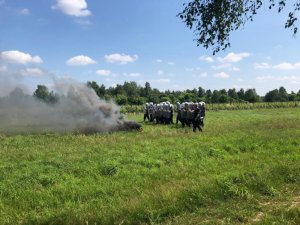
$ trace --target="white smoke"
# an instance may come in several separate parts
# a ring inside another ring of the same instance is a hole
[[[0,134],[32,133],[49,132],[78,132],[82,133],[101,132],[107,132],[122,129],[126,122],[120,112],[120,108],[114,103],[101,100],[92,89],[88,88],[85,84],[73,81],[61,80],[53,80],[54,85],[53,90],[60,95],[59,102],[52,104],[48,104],[33,97],[31,92],[29,96],[28,93],[29,88],[17,81],[23,76],[16,72],[9,72],[4,70],[0,72]]]

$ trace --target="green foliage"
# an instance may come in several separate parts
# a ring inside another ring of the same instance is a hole
[[[100,87],[95,81],[89,82],[91,81],[87,82],[87,86],[93,89],[100,98],[104,98],[104,97],[106,93],[106,89],[104,85],[102,84]]]
[[[258,102],[260,101],[260,97],[257,94],[255,89],[250,89],[246,90],[244,97],[243,101],[244,99],[245,101],[253,103]]]
[[[33,96],[40,100],[50,104],[54,104],[55,103],[59,100],[59,96],[52,91],[50,93],[47,87],[43,85],[38,85],[37,88],[33,94]]]
[[[128,100],[127,96],[123,95],[117,95],[115,98],[115,100],[118,105],[126,105],[128,102]]]
[[[73,134],[49,134],[0,136],[0,224],[198,224],[200,220],[205,224],[251,224],[258,213],[264,213],[257,224],[299,224],[300,164],[299,140],[300,132],[300,108],[277,108],[271,109],[228,111],[211,111],[207,113],[204,133],[193,133],[191,129],[173,125],[167,126],[143,124],[144,132],[120,132],[89,135]],[[129,117],[139,122],[142,122],[142,114]]]
[[[263,101],[268,102],[275,102],[300,101],[300,93],[295,94],[293,91],[290,95],[284,87],[268,92],[265,97],[258,96],[255,89],[246,89],[248,90],[240,89],[238,92],[234,89],[224,90],[226,89],[218,90],[204,90],[201,86],[197,89],[178,91],[173,91],[167,90],[162,92],[157,89],[152,89],[149,82],[145,82],[145,87],[138,86],[136,82],[126,82],[122,85],[119,84],[115,87],[111,87],[107,89],[103,85],[99,86],[95,81],[87,82],[87,86],[93,88],[98,96],[107,100],[113,99],[118,104],[122,106],[129,104],[130,105],[142,105],[148,102],[156,103],[169,101],[174,104],[177,102],[195,102],[204,101],[207,103],[243,103],[254,103]],[[229,109],[233,109],[236,107],[231,105]]]
[[[279,90],[277,89],[272,90],[266,93],[264,100],[267,102],[277,102],[294,101],[298,101],[296,100],[300,99],[295,93],[292,93],[289,95],[284,87],[280,87]]]
[[[177,15],[189,29],[193,29],[196,37],[196,41],[198,46],[200,45],[206,48],[212,47],[213,54],[230,47],[230,43],[229,38],[232,31],[240,29],[248,20],[252,21],[254,16],[258,13],[259,9],[266,5],[270,9],[276,6],[279,14],[286,6],[286,0],[278,0],[280,1],[271,0],[264,2],[261,0],[253,0],[249,1],[245,0],[230,1],[224,0],[211,0],[207,1],[201,0],[193,0],[184,5],[184,10]],[[297,32],[296,22],[297,20],[296,14],[300,9],[300,1],[296,0],[293,9],[289,13],[288,18],[285,24],[285,28],[289,28],[293,30],[294,36]]]

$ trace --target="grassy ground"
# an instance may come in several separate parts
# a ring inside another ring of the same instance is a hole
[[[119,132],[111,134],[80,135],[68,134],[55,134],[0,136],[0,224],[216,224],[300,224],[300,108],[272,109],[208,112],[204,133],[193,133],[191,129],[173,125],[169,126],[144,124],[144,132]],[[130,117],[141,123],[142,115]]]

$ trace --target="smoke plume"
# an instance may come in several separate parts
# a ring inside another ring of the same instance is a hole
[[[45,132],[78,132],[82,133],[103,132],[107,132],[124,129],[128,123],[123,117],[120,112],[120,108],[115,103],[106,101],[99,99],[95,92],[84,84],[75,81],[53,80],[54,84],[52,88],[60,97],[57,103],[52,104],[48,104],[32,96],[32,93],[28,96],[28,89],[25,84],[21,85],[17,83],[20,73],[10,74],[6,71],[0,71],[0,134],[36,133]]]

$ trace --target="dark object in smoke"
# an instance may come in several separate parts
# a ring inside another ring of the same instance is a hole
[[[115,127],[111,127],[111,129],[107,132],[125,131],[137,131],[142,132],[143,130],[142,125],[134,121],[123,121],[123,122],[119,124],[119,125]],[[80,130],[80,133],[89,134],[99,133],[99,129],[98,131],[97,128],[92,126],[93,127],[86,127],[82,130]]]
[[[135,121],[123,121],[125,122],[121,125],[119,130],[122,130],[127,131],[132,130],[143,131],[143,129],[141,125]]]

